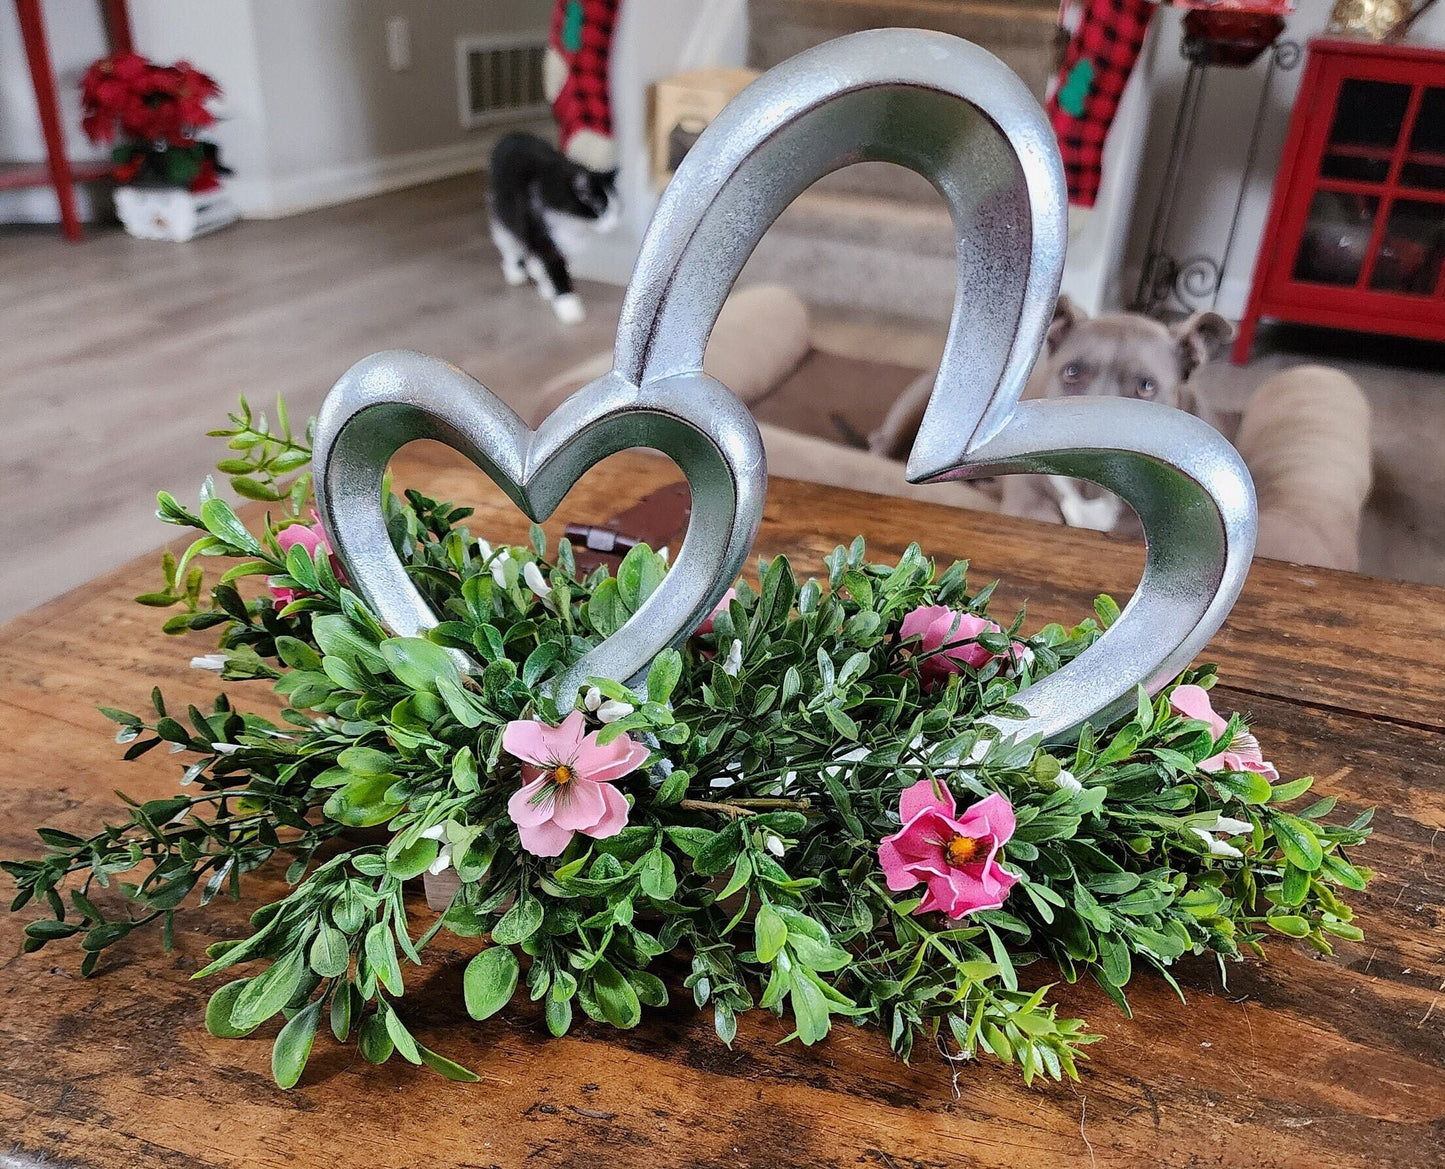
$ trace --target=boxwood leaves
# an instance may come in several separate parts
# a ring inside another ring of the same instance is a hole
[[[511,949],[503,945],[495,945],[482,951],[469,962],[464,972],[463,985],[465,1005],[469,1016],[479,1021],[488,1018],[507,1005],[516,989],[520,970],[518,959]]]
[[[333,1034],[376,1063],[398,1055],[457,1081],[477,1076],[419,1042],[402,1021],[403,959],[419,964],[436,930],[485,941],[461,979],[468,1014],[485,1020],[525,992],[553,1034],[565,1034],[577,1013],[626,1028],[669,1000],[664,953],[687,962],[680,995],[711,1011],[719,1039],[731,1043],[741,1014],[757,1006],[787,1019],[800,1042],[820,1042],[838,1015],[874,1025],[904,1059],[919,1039],[1016,1063],[1025,1078],[1072,1076],[1089,1033],[1049,1005],[1047,979],[1019,972],[1038,958],[1072,981],[1087,973],[1127,1012],[1125,988],[1189,952],[1238,957],[1272,934],[1301,939],[1318,951],[1361,932],[1342,896],[1370,879],[1353,854],[1369,833],[1369,813],[1338,824],[1331,793],[1299,810],[1310,781],[1198,768],[1244,725],[1236,714],[1218,742],[1209,724],[1177,717],[1167,696],[1138,693],[1126,721],[1084,729],[1067,755],[980,737],[981,719],[1016,716],[1020,682],[1049,674],[1085,651],[1120,614],[1107,597],[1080,623],[1025,632],[1022,612],[978,639],[996,658],[925,689],[898,630],[909,611],[935,604],[985,616],[994,586],[970,592],[967,562],[938,567],[914,544],[893,564],[869,562],[861,539],[826,556],[827,580],[798,581],[785,557],[763,562],[714,620],[714,634],[659,653],[643,679],[588,681],[631,712],[603,727],[581,693],[552,693],[550,679],[628,621],[666,577],[666,561],[641,544],[617,568],[580,576],[568,545],[551,560],[540,528],[526,548],[491,549],[460,525],[469,512],[412,491],[383,497],[383,522],[408,574],[441,620],[425,637],[392,637],[321,554],[278,548],[274,525],[309,521],[308,439],[243,407],[224,433],[233,447],[222,471],[277,513],[258,537],[208,488],[196,513],[162,494],[161,516],[198,536],[183,557],[162,558],[162,582],[145,600],[171,610],[167,631],[218,629],[224,679],[270,685],[286,707],[276,719],[237,711],[229,698],[170,712],[158,691],[144,715],[106,708],[128,759],[165,745],[188,755],[175,796],[130,804],[128,820],[90,835],[44,828],[35,858],[3,862],[17,888],[12,905],[49,911],[25,928],[26,951],[74,937],[87,975],[103,952],[154,920],[166,938],[184,902],[244,895],[242,877],[283,857],[289,891],[253,915],[250,936],[213,945],[203,975],[239,968],[207,1003],[206,1028],[237,1038],[276,1018],[271,1070],[283,1088],[300,1082],[324,1010]],[[923,889],[890,890],[878,869],[878,841],[899,829],[899,792],[924,776],[948,785],[961,810],[993,791],[1011,801],[1018,825],[999,857],[1021,880],[1002,907],[953,920],[918,911]],[[501,746],[508,722],[537,718],[557,726],[575,707],[607,751],[626,733],[649,750],[643,766],[610,782],[628,801],[627,828],[601,841],[579,833],[555,859],[521,850],[506,802],[529,775]],[[409,885],[437,867],[459,885],[442,913],[418,921]],[[278,608],[255,577],[274,577],[298,597]],[[1249,823],[1222,850],[1219,817]],[[206,599],[202,564],[229,558]],[[1216,671],[1206,664],[1180,678],[1209,689]],[[534,561],[548,587],[542,598],[524,583]],[[1007,653],[1025,640],[1034,657],[1025,671]],[[464,676],[449,650],[478,663]]]

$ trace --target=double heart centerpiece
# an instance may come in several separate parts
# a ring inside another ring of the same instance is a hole
[[[1006,734],[1066,737],[1086,720],[1107,721],[1132,705],[1137,685],[1157,690],[1188,663],[1220,625],[1241,589],[1255,542],[1253,486],[1241,458],[1217,432],[1192,416],[1155,403],[1118,399],[1019,401],[1053,313],[1063,269],[1066,211],[1061,163],[1049,123],[1021,81],[991,54],[956,38],[915,30],[881,30],[850,35],[805,52],[759,78],[721,113],[686,156],[651,222],[622,309],[612,371],[579,390],[533,431],[492,392],[453,366],[409,351],[376,354],[348,370],[329,395],[318,419],[315,478],[322,517],[350,577],[370,605],[400,635],[415,635],[438,621],[392,550],[380,507],[383,472],[396,449],[420,437],[443,441],[475,462],[534,520],[543,521],[592,464],[627,447],[650,446],[671,457],[686,475],[694,500],[685,540],[665,580],[624,627],[571,666],[554,683],[561,696],[590,676],[633,680],[660,650],[685,638],[710,612],[745,561],[761,519],[767,473],[759,431],[743,403],[702,370],[706,342],[728,292],[762,234],[795,197],[818,178],[853,161],[882,160],[913,168],[934,182],[950,208],[958,240],[958,284],[945,354],[905,473],[914,482],[1026,472],[1086,478],[1120,495],[1139,513],[1147,540],[1146,570],[1131,602],[1102,639],[1071,664],[1018,693],[1030,717],[999,724]]]

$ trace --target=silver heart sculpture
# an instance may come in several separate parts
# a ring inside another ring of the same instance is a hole
[[[677,561],[657,591],[621,630],[574,664],[555,684],[560,695],[592,674],[633,680],[662,648],[686,638],[726,589],[745,560],[760,519],[767,476],[757,427],[738,399],[701,372],[707,339],[727,294],[760,237],[792,200],[819,177],[855,161],[882,160],[912,168],[932,180],[951,210],[958,242],[959,280],[945,354],[906,472],[914,482],[1026,472],[1068,475],[1093,481],[1122,496],[1141,516],[1148,546],[1144,576],[1124,613],[1097,644],[1063,669],[1018,693],[1029,718],[997,722],[1008,736],[1069,737],[1085,720],[1107,721],[1132,706],[1137,685],[1156,691],[1191,660],[1222,622],[1241,589],[1252,554],[1256,527],[1253,487],[1241,458],[1216,431],[1189,415],[1157,404],[1123,400],[1019,401],[1052,316],[1062,272],[1066,212],[1061,162],[1049,123],[1023,83],[990,53],[957,38],[916,30],[877,30],[840,38],[799,55],[761,77],[723,111],[690,150],[655,213],[624,301],[612,372],[582,388],[532,432],[503,402],[457,369],[417,354],[383,353],[361,362],[338,381],[317,419],[317,498],[339,554],[364,597],[396,632],[409,635],[436,623],[390,546],[380,512],[380,484],[388,459],[404,443],[422,437],[442,440],[472,459],[533,519],[544,520],[587,468],[626,446],[653,446],[677,461],[693,490],[692,518]]]

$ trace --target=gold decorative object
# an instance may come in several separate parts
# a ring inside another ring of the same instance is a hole
[[[1328,33],[1363,36],[1376,41],[1382,41],[1403,35],[1419,13],[1432,4],[1435,0],[1427,0],[1416,7],[1408,0],[1336,0],[1327,29]]]

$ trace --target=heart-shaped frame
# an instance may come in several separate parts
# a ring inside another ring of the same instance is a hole
[[[695,497],[690,525],[677,561],[657,591],[627,625],[558,678],[558,694],[593,674],[631,680],[661,648],[685,638],[724,592],[745,559],[761,515],[767,479],[757,427],[736,397],[701,373],[707,339],[727,294],[760,237],[792,200],[819,177],[852,162],[882,159],[915,169],[933,182],[951,209],[958,241],[959,279],[946,350],[906,472],[913,482],[1025,472],[1060,474],[1091,480],[1122,496],[1142,518],[1147,544],[1145,575],[1121,617],[1097,644],[1063,669],[1017,695],[1030,717],[997,724],[1009,736],[1068,737],[1087,719],[1107,721],[1131,706],[1137,685],[1157,690],[1201,650],[1237,598],[1252,555],[1256,527],[1253,487],[1241,458],[1216,431],[1189,415],[1154,403],[1117,400],[1019,401],[1050,321],[1061,278],[1066,235],[1062,167],[1049,122],[1019,79],[991,54],[957,38],[915,30],[877,30],[840,38],[799,55],[755,81],[718,116],[685,158],[654,216],[624,301],[612,372],[573,394],[535,433],[489,391],[450,366],[415,354],[380,354],[343,376],[318,417],[317,497],[337,550],[366,599],[395,631],[413,634],[436,621],[397,561],[380,518],[379,495],[384,466],[397,448],[417,437],[439,438],[472,459],[534,519],[545,519],[580,475],[604,456],[630,446],[655,446],[682,467]]]

